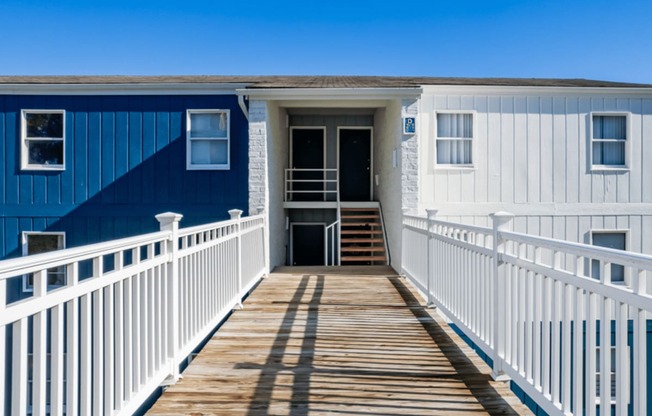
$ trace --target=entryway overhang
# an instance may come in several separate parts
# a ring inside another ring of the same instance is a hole
[[[337,264],[367,247],[367,240],[373,240],[371,248],[363,251],[373,254],[372,262],[382,263],[400,258],[399,248],[385,242],[385,234],[391,238],[400,234],[400,219],[406,190],[417,189],[415,184],[406,184],[403,159],[407,148],[414,150],[415,135],[401,135],[404,116],[414,116],[423,91],[422,87],[270,88],[246,88],[236,89],[241,106],[248,116],[250,125],[249,148],[249,203],[250,211],[263,209],[269,216],[270,263],[274,265],[293,264],[294,245],[293,231],[302,226],[298,235],[317,225],[324,227],[328,237],[316,236],[311,239],[326,239],[328,250],[324,250],[325,264]],[[373,207],[354,206],[343,213],[343,203],[348,201],[356,204],[373,203]],[[354,243],[344,242],[340,232],[366,233],[364,243],[361,235],[347,235]],[[332,247],[350,250],[344,256]],[[352,156],[342,161],[342,154]],[[408,181],[417,176],[410,175]]]
[[[420,88],[290,88],[252,89],[244,88],[235,90],[238,96],[246,97],[250,100],[274,101],[281,107],[291,108],[296,107],[317,107],[326,108],[330,107],[347,108],[378,108],[387,106],[387,100],[406,99],[418,99],[424,90]]]

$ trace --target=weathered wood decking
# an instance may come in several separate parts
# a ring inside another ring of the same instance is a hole
[[[492,381],[489,368],[432,311],[427,309],[405,280],[386,266],[333,268],[284,268],[276,271],[258,287],[246,301],[244,309],[236,311],[185,371],[181,380],[165,392],[148,414],[153,415],[238,415],[276,415],[341,414],[359,415],[486,414],[529,414],[528,410],[509,390],[508,384]]]

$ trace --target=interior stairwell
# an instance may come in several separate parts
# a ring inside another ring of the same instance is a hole
[[[383,265],[388,264],[388,256],[380,207],[377,203],[369,206],[341,205],[340,210],[340,248],[342,265]]]

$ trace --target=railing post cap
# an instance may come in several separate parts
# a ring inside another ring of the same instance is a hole
[[[262,214],[264,211],[265,206],[264,208],[264,206],[260,206],[256,208],[257,212],[257,214]]]
[[[427,217],[430,219],[434,219],[436,216],[439,210],[435,208],[428,208],[426,209]]]
[[[502,211],[501,211],[494,213],[490,214],[490,218],[491,217],[493,221],[494,227],[501,228],[506,226],[514,218],[514,214],[508,212]]]
[[[500,211],[491,214],[489,215],[493,218],[513,218],[514,216],[514,214],[504,211]]]
[[[167,212],[156,215],[155,217],[158,221],[162,223],[166,223],[179,222],[183,217],[183,215],[181,214],[170,212]]]
[[[231,219],[239,219],[241,216],[243,212],[242,210],[238,209],[232,209],[227,212],[231,215]]]

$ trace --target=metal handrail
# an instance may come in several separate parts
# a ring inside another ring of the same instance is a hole
[[[339,232],[341,221],[339,217],[339,208],[338,211],[338,217],[336,221],[326,226],[325,233],[325,259],[326,265],[340,265],[340,261],[341,257],[340,252],[340,244],[335,245],[336,237],[340,234]],[[329,242],[330,240],[331,251],[330,260],[329,257]]]
[[[292,201],[295,194],[313,194],[322,195],[325,201],[328,194],[335,194],[336,200],[339,201],[339,174],[338,169],[331,168],[321,169],[293,168],[285,169],[284,186],[284,201]],[[309,179],[302,178],[300,179],[295,179],[293,174],[297,172],[307,173],[310,172],[322,173],[321,178]],[[301,190],[293,189],[295,184],[322,184],[321,189],[299,189]],[[327,189],[329,184],[334,184],[336,189]],[[333,173],[335,174],[335,178],[330,180],[329,176]]]

